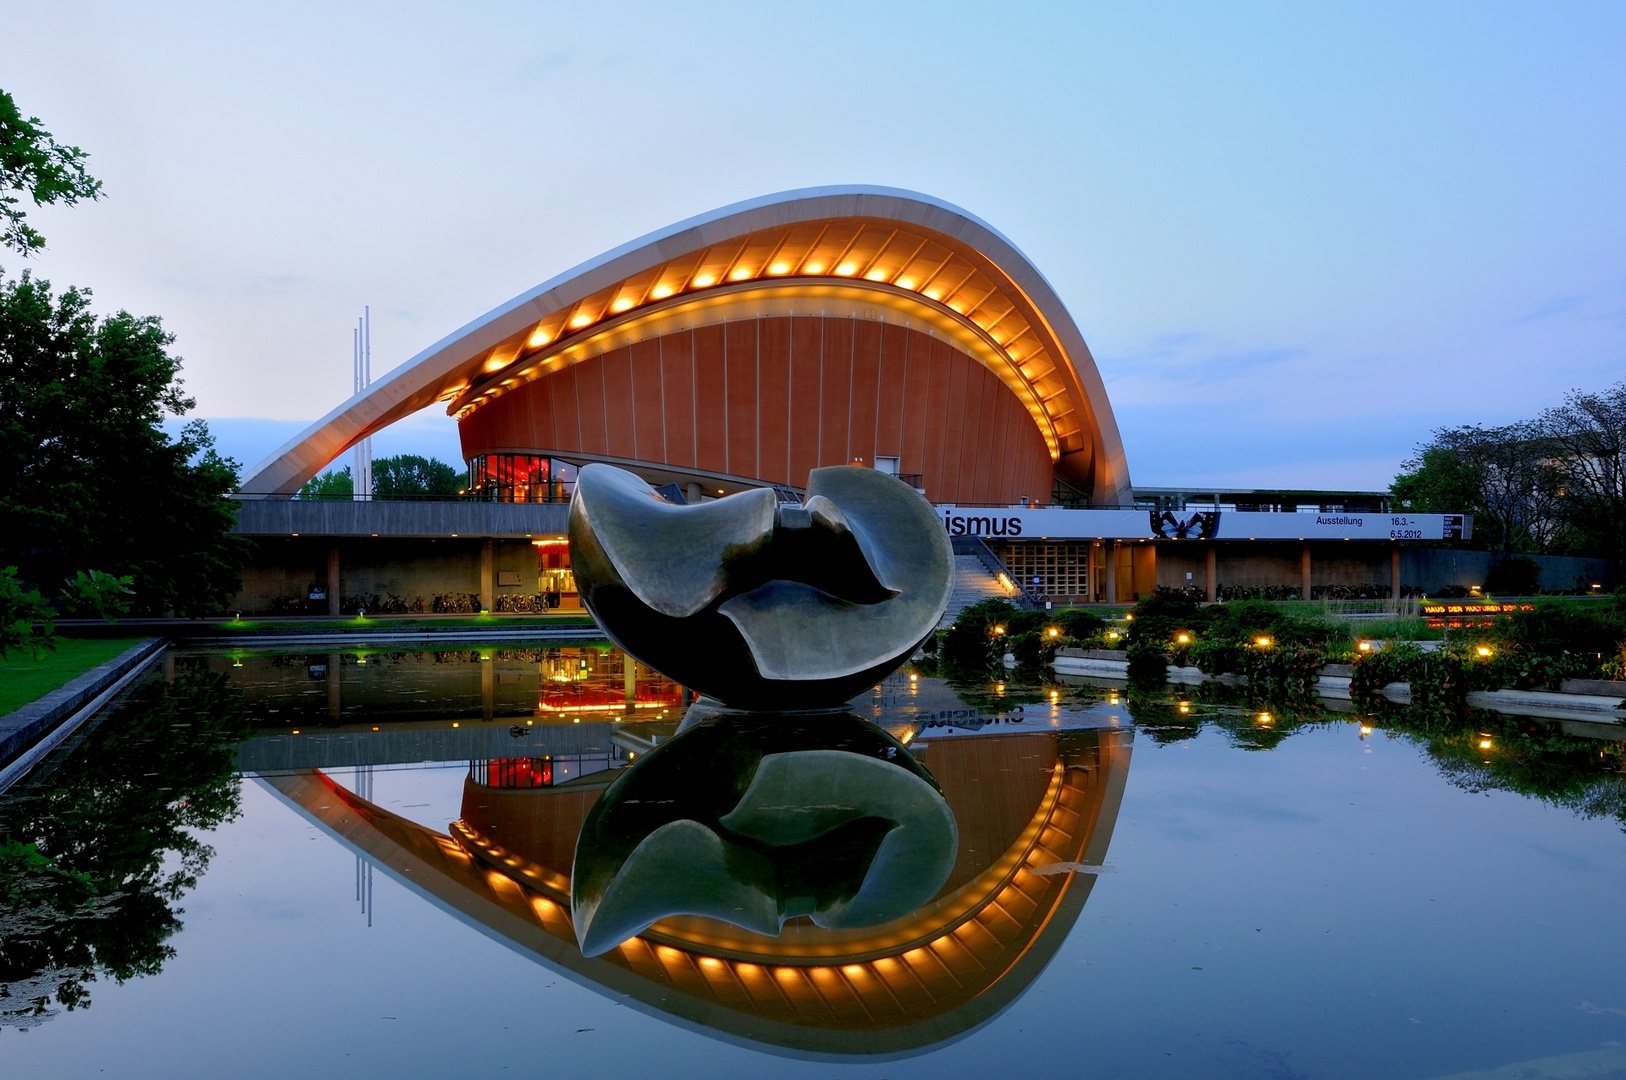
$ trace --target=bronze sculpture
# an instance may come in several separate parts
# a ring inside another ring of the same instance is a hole
[[[700,505],[674,505],[631,472],[598,463],[582,467],[571,503],[569,531],[572,563],[582,600],[607,635],[625,651],[678,682],[733,708],[783,710],[835,708],[898,668],[935,629],[952,593],[953,551],[931,506],[909,486],[879,470],[834,466],[811,471],[804,504],[780,504],[773,489],[753,489]]]

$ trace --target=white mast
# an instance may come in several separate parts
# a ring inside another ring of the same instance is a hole
[[[353,335],[353,373],[354,393],[359,395],[370,386],[370,306],[366,306]],[[371,438],[367,436],[354,446],[352,472],[354,497],[368,499],[372,497],[373,489]]]

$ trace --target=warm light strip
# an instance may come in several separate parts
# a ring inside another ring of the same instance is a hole
[[[738,282],[680,296],[658,305],[639,308],[602,324],[591,334],[570,336],[527,358],[527,369],[533,379],[619,347],[662,334],[707,325],[694,319],[696,314],[709,314],[719,323],[735,314],[767,316],[793,312],[806,316],[805,300],[824,298],[874,300],[879,293],[896,312],[950,334],[957,344],[1001,379],[1026,406],[1037,421],[1053,462],[1059,460],[1062,429],[1035,385],[992,336],[965,315],[952,314],[911,290],[850,277],[825,276],[821,278],[787,277],[769,284],[759,281]],[[469,390],[447,410],[461,420],[491,398],[500,396],[500,387],[486,386]],[[1059,387],[1050,397],[1065,394],[1065,387]]]
[[[539,710],[543,712],[556,713],[566,713],[613,712],[623,711],[627,706],[619,703],[610,705],[574,706],[552,706],[544,704],[539,704]],[[678,703],[644,702],[637,702],[632,706],[637,709],[662,709],[679,707]]]
[[[899,288],[943,306],[982,331],[1015,370],[1017,379],[1028,384],[1057,370],[1056,362],[1035,377],[1023,365],[1040,353],[1059,350],[1059,342],[1046,347],[1041,340],[1018,356],[1013,346],[1032,333],[1049,332],[1041,312],[995,270],[980,266],[975,256],[957,250],[943,238],[886,223],[858,220],[824,221],[810,244],[791,243],[801,225],[760,231],[740,236],[730,255],[717,264],[718,244],[670,261],[610,286],[535,325],[528,343],[537,348],[591,331],[599,324],[621,320],[655,304],[679,301],[698,292],[732,284],[743,285],[772,272],[771,267],[782,261],[786,268],[774,276],[785,281],[815,279],[849,282],[873,277],[880,266],[898,264],[879,276],[896,283],[932,244],[946,253],[932,268]],[[1053,461],[1060,456],[1060,440],[1083,433],[1075,408],[1056,414],[1044,408]],[[852,228],[851,236],[835,258],[819,261],[820,272],[813,272],[808,262],[832,228]],[[490,387],[472,397],[466,389],[447,411],[460,419],[489,399],[500,396],[501,387]],[[991,331],[1014,317],[1023,325],[1001,344]],[[741,267],[741,261],[754,246],[769,252],[761,266]],[[962,291],[981,278],[987,286],[974,301],[960,297]],[[911,252],[899,261],[891,250],[900,238],[914,242]],[[997,295],[1007,304],[997,315],[982,309]],[[540,363],[532,363],[524,374],[530,378],[541,377]],[[628,301],[626,291],[633,282],[643,282],[634,292],[640,299]],[[720,268],[715,274],[702,271],[709,261]],[[947,273],[957,265],[963,272],[951,281]],[[513,363],[492,353],[488,363]],[[655,287],[672,277],[676,285]],[[879,244],[874,238],[887,229]],[[743,268],[744,278],[733,276]]]

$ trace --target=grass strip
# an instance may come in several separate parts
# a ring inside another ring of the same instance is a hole
[[[56,637],[56,650],[33,657],[26,648],[14,650],[0,660],[0,715],[6,714],[54,690],[89,670],[117,656],[137,643],[139,638],[76,639]]]

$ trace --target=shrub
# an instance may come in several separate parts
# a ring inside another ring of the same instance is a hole
[[[1167,681],[1168,659],[1160,647],[1141,642],[1131,642],[1127,650],[1128,658],[1128,679],[1138,686],[1157,686]]]
[[[1002,659],[1012,629],[1019,631],[1018,617],[1024,614],[1006,600],[995,598],[969,605],[961,611],[955,621],[941,636],[940,653],[945,664],[965,675],[982,674]],[[1005,633],[996,633],[996,628],[1002,629]]]
[[[1054,613],[1054,621],[1061,629],[1064,636],[1078,643],[1093,642],[1099,639],[1107,628],[1107,622],[1095,613],[1084,609],[1072,608]]]
[[[74,578],[66,581],[57,601],[69,615],[77,617],[99,617],[112,623],[121,615],[128,611],[134,594],[132,587],[133,576],[116,576],[95,570],[90,571],[78,570]]]
[[[10,650],[26,645],[36,658],[44,650],[54,649],[54,611],[46,602],[38,590],[25,587],[20,580],[15,565],[0,569],[0,657],[7,655]]]

